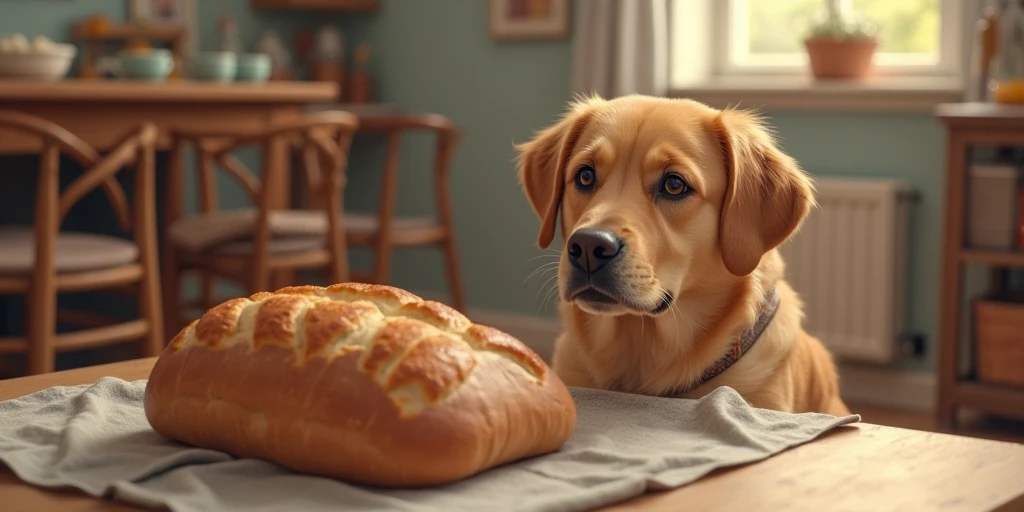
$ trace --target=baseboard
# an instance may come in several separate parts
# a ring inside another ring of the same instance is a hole
[[[839,365],[841,394],[846,401],[860,405],[895,409],[910,412],[932,412],[936,406],[937,379],[932,374],[844,363]],[[516,313],[470,309],[467,314],[473,321],[496,328],[516,337],[532,348],[546,361],[550,362],[555,339],[561,334],[560,320],[553,318],[533,317]],[[435,300],[445,300],[436,293],[417,294]]]
[[[550,364],[555,341],[562,331],[559,320],[552,318],[534,317],[513,313],[482,310],[469,310],[466,315],[475,322],[501,330],[518,339],[528,346]]]
[[[937,380],[934,374],[850,364],[839,364],[841,394],[845,401],[861,405],[896,409],[911,412],[932,412],[936,409],[937,394]]]

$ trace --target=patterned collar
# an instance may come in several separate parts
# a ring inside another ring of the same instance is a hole
[[[754,324],[740,335],[732,345],[730,350],[721,358],[703,372],[699,379],[688,386],[677,387],[661,396],[668,397],[676,397],[689,392],[722,373],[732,366],[744,354],[748,352],[771,322],[780,305],[780,294],[776,288],[772,288],[766,295],[766,299]]]

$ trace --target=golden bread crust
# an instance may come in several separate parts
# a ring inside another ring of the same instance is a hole
[[[477,325],[455,310],[390,286],[347,283],[326,287],[296,287],[225,301],[182,330],[171,342],[153,369],[146,391],[146,414],[153,428],[162,435],[197,446],[273,461],[299,471],[381,486],[418,486],[450,483],[503,463],[556,450],[567,440],[575,425],[575,407],[565,385],[534,352],[516,339],[496,329]]]

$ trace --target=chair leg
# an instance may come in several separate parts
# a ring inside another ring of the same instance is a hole
[[[215,303],[215,277],[204,271],[200,271],[201,287],[201,302],[203,310],[206,311],[214,307]]]
[[[28,325],[29,350],[27,361],[29,375],[35,375],[53,372],[55,368],[56,349],[55,345],[56,327],[56,303],[57,295],[54,276],[48,273],[43,276],[41,272],[37,272],[29,298]]]
[[[456,243],[453,234],[450,230],[443,244],[451,297],[452,307],[465,314],[465,302]]]
[[[143,250],[140,258],[143,266],[143,273],[140,283],[140,299],[139,303],[141,316],[146,319],[149,326],[149,332],[143,340],[142,353],[144,357],[156,357],[162,353],[165,341],[164,309],[162,305],[160,279],[160,270],[155,251],[155,240],[151,246]]]
[[[57,206],[59,199],[59,148],[48,140],[41,156],[36,206],[35,261],[28,303],[28,330],[29,344],[27,367],[30,375],[37,375],[54,371],[56,352],[56,316],[57,296],[55,256],[60,225]]]
[[[392,254],[392,248],[389,241],[375,246],[375,252],[373,257],[374,261],[371,273],[371,282],[374,284],[389,284],[390,269]],[[385,236],[382,234],[379,236]]]
[[[297,272],[288,270],[278,270],[272,272],[270,289],[277,290],[287,287],[296,285],[299,281]]]
[[[249,294],[254,294],[260,292],[270,291],[269,287],[271,283],[271,272],[262,265],[253,265],[251,270],[250,287]]]
[[[181,311],[181,283],[182,275],[178,263],[176,250],[172,248],[166,251],[163,274],[163,284],[162,289],[163,295],[164,321],[166,340],[172,340],[183,326]]]
[[[348,267],[347,264],[347,258],[343,253],[334,257],[334,258],[329,266],[327,273],[328,279],[328,284],[336,284],[346,282],[350,280]],[[338,252],[344,252],[343,248]]]

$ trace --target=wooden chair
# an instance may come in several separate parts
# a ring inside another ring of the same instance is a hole
[[[168,204],[164,282],[166,315],[169,333],[176,332],[182,325],[181,281],[183,272],[198,272],[202,281],[202,303],[196,306],[204,311],[214,306],[214,278],[222,278],[239,283],[251,293],[269,290],[275,276],[302,269],[326,269],[330,280],[336,282],[348,280],[348,263],[342,216],[342,197],[351,138],[358,127],[357,118],[341,111],[308,115],[301,120],[253,132],[203,132],[172,130],[172,175],[168,192]],[[316,207],[309,209],[292,209],[275,201],[274,191],[289,181],[288,169],[275,169],[267,152],[271,143],[283,142],[299,149],[310,165],[306,171],[309,195],[315,200]],[[182,167],[184,151],[189,144],[197,149],[199,214],[183,217]],[[218,209],[215,167],[220,168],[241,185],[254,206],[230,210]],[[262,179],[258,178],[231,153],[240,149],[255,146],[263,148]]]
[[[347,240],[350,246],[370,246],[375,254],[370,274],[357,276],[357,280],[385,284],[389,278],[392,252],[397,248],[439,246],[444,253],[451,296],[451,306],[463,312],[465,307],[448,178],[452,158],[459,140],[460,133],[450,120],[440,115],[428,114],[424,115],[388,115],[363,117],[360,122],[360,132],[382,134],[387,136],[387,149],[376,215],[346,213]],[[417,131],[434,133],[436,142],[433,164],[434,193],[437,210],[437,218],[399,218],[395,216],[400,141],[403,133]]]
[[[26,353],[29,374],[48,373],[54,371],[56,352],[108,345],[141,338],[143,356],[159,356],[164,340],[160,293],[155,210],[154,149],[157,132],[155,126],[145,123],[122,138],[107,155],[103,156],[80,139],[54,123],[16,111],[0,110],[0,125],[8,136],[26,136],[40,139],[42,146],[35,205],[34,228],[5,226],[0,233],[0,293],[27,295],[27,339],[0,339],[0,353]],[[120,288],[135,284],[139,286],[140,319],[124,322],[85,312],[57,309],[58,293]],[[121,228],[133,234],[133,240],[83,233],[61,232],[60,227],[69,211],[81,198],[101,186],[112,205]],[[63,153],[85,169],[64,191],[60,190],[60,158]],[[131,206],[115,175],[127,166],[134,169],[134,199]],[[56,334],[58,320],[86,327],[73,332]]]

